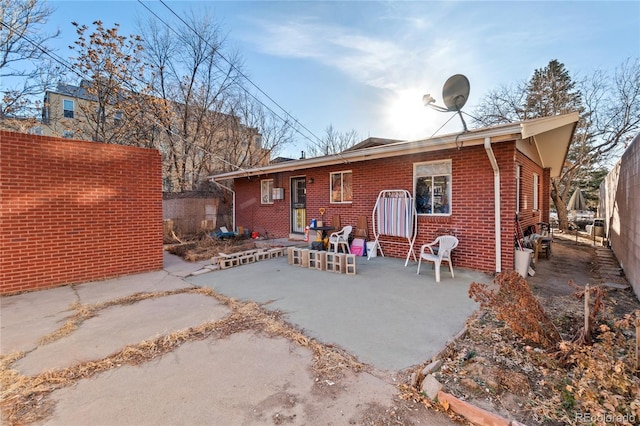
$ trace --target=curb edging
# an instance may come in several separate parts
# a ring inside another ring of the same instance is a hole
[[[473,405],[454,396],[443,391],[439,391],[437,395],[437,401],[443,408],[448,409],[464,417],[472,423],[483,426],[526,426],[519,422],[508,420],[498,415]]]

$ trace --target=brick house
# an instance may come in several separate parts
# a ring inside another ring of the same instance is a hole
[[[267,234],[271,238],[303,238],[305,226],[314,218],[320,219],[319,208],[325,208],[324,221],[329,222],[338,214],[342,225],[356,225],[361,217],[367,217],[369,239],[372,239],[372,214],[379,191],[401,189],[409,191],[415,201],[417,213],[417,233],[414,250],[444,233],[456,235],[460,242],[453,254],[454,265],[489,272],[514,269],[514,234],[516,213],[523,228],[549,220],[551,178],[559,176],[578,120],[578,113],[573,113],[484,128],[421,140],[368,145],[333,155],[283,162],[267,166],[215,175],[210,179],[227,185],[232,179],[235,196],[234,212],[236,225]],[[403,258],[407,252],[406,240],[389,236],[381,245],[386,255]]]

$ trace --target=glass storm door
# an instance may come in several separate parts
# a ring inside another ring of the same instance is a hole
[[[306,177],[297,177],[291,179],[291,232],[293,233],[304,234],[306,225]]]

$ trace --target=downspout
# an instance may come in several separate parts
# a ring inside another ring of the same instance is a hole
[[[229,191],[232,193],[232,232],[236,232],[236,194],[234,190],[214,180],[210,180],[214,183],[220,187]]]
[[[484,140],[484,146],[493,169],[494,175],[494,210],[495,246],[496,259],[495,260],[496,265],[495,268],[497,273],[501,273],[501,218],[500,207],[501,203],[500,190],[500,171],[493,151],[491,145],[490,138],[486,137]]]

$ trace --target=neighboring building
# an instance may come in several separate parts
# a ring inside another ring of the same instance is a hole
[[[578,119],[578,113],[572,113],[413,141],[374,144],[333,155],[283,162],[251,169],[214,175],[210,179],[221,182],[232,180],[235,193],[235,223],[244,228],[268,233],[271,238],[303,238],[304,227],[314,218],[320,219],[319,208],[325,208],[324,220],[329,223],[338,214],[342,225],[356,225],[362,216],[367,217],[368,233],[372,239],[372,214],[378,194],[383,190],[407,189],[414,197],[418,215],[417,236],[413,250],[443,234],[455,234],[461,242],[453,255],[454,265],[478,270],[496,272],[513,268],[515,219],[517,214],[522,228],[549,220],[550,179],[560,175]],[[381,245],[385,254],[405,258],[407,251],[406,240],[387,236]]]
[[[76,86],[63,83],[58,83],[55,91],[51,90],[45,92],[44,101],[42,111],[42,135],[49,136],[68,138],[79,138],[76,135],[78,129],[86,125],[85,117],[80,106],[95,103],[95,98],[88,93],[86,89],[86,82],[82,81],[80,86]]]
[[[166,131],[151,114],[146,121],[148,128],[138,131],[131,127],[123,132],[122,127],[128,115],[122,111],[106,107],[98,107],[97,99],[91,92],[89,82],[83,80],[79,86],[61,83],[57,85],[56,89],[45,92],[41,123],[31,126],[29,132],[40,135],[87,140],[96,140],[93,127],[95,118],[87,116],[101,114],[105,122],[107,133],[118,136],[113,141],[105,140],[100,141],[122,144],[157,148],[163,153],[163,189],[168,192],[197,189],[199,175],[204,177],[218,170],[229,170],[229,164],[267,165],[270,159],[269,151],[262,147],[262,137],[257,128],[250,128],[242,125],[238,117],[213,111],[207,123],[212,128],[205,141],[185,141],[178,134]],[[182,105],[175,103],[172,106],[176,117],[181,117]],[[133,143],[127,138],[134,133],[143,142]],[[180,158],[181,153],[185,153],[184,158]],[[192,145],[192,150],[185,145]]]

